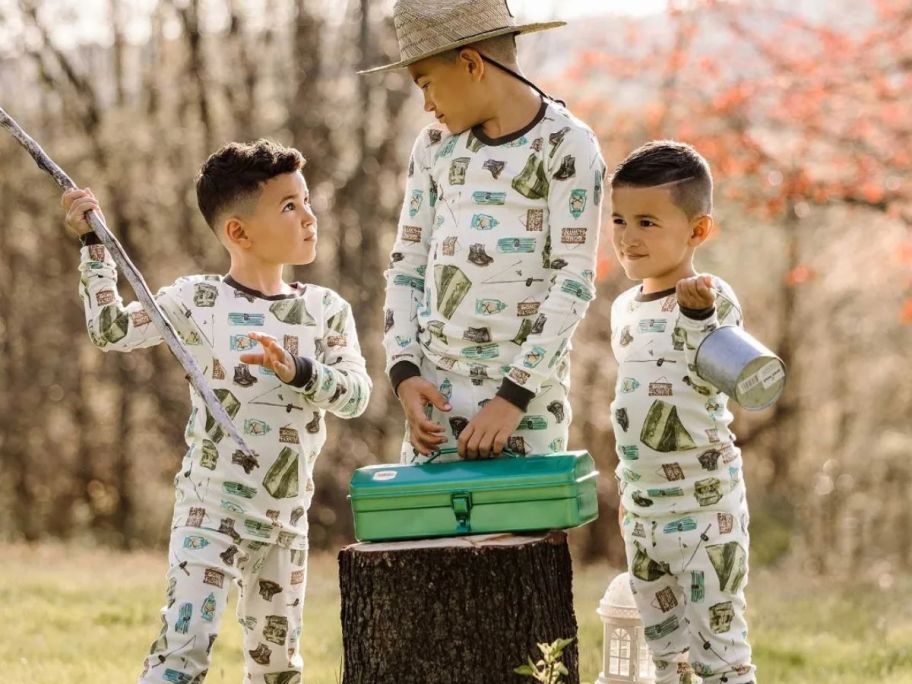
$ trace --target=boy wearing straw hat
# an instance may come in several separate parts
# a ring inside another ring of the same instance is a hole
[[[550,98],[519,73],[514,36],[562,26],[563,22],[518,24],[505,0],[398,0],[393,11],[402,60],[364,73],[406,68],[423,95],[425,109],[438,119],[421,131],[412,149],[404,202],[386,279],[385,330],[386,369],[408,419],[401,460],[405,463],[493,457],[505,451],[520,455],[549,453],[566,449],[571,412],[568,396],[570,339],[595,295],[595,267],[605,166],[594,133],[561,103]]]

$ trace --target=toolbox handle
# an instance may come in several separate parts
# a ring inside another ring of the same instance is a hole
[[[454,492],[451,496],[451,505],[455,515],[457,523],[456,531],[460,533],[468,533],[470,529],[469,519],[472,506],[472,499],[471,492],[465,491]]]
[[[437,459],[440,456],[458,453],[458,448],[454,447],[446,447],[432,452],[431,458],[425,463],[430,463]],[[525,456],[504,448],[498,458],[524,458]],[[481,459],[484,460],[497,460],[492,458],[490,459]]]

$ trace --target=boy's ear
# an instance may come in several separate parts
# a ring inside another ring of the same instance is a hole
[[[698,246],[708,239],[713,229],[714,223],[712,216],[708,215],[703,215],[695,219],[691,226],[691,233],[690,242],[693,247]]]
[[[251,243],[243,220],[235,216],[226,218],[223,225],[225,238],[229,244],[236,244],[242,246],[247,246]]]
[[[471,48],[463,48],[459,53],[459,57],[461,65],[466,71],[470,77],[476,80],[481,78],[484,72],[485,64],[478,51]]]

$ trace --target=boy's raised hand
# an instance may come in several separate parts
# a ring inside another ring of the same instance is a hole
[[[508,439],[516,429],[524,413],[521,409],[502,397],[494,396],[466,426],[460,434],[458,441],[459,454],[461,458],[472,460],[492,458],[500,455],[507,443]]]
[[[421,454],[427,456],[447,440],[444,435],[445,427],[429,419],[425,412],[426,407],[431,404],[440,410],[446,412],[451,410],[451,406],[445,396],[441,394],[436,386],[427,380],[419,376],[413,376],[402,381],[397,388],[397,394],[406,416],[409,425],[410,441],[413,447]]]
[[[703,274],[679,280],[676,285],[676,294],[678,305],[685,308],[698,310],[707,309],[715,305],[716,293],[712,288],[712,275]]]
[[[263,352],[248,352],[240,355],[240,360],[245,363],[262,366],[274,372],[284,382],[288,383],[294,379],[296,372],[295,361],[291,354],[281,346],[274,337],[261,333],[251,332],[247,335],[261,344],[263,348]]]
[[[98,202],[90,188],[68,190],[62,195],[61,203],[66,213],[65,223],[68,229],[77,237],[87,233],[93,232],[86,219],[86,212],[95,210],[101,213]]]

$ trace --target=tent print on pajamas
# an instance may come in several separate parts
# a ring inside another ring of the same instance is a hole
[[[224,407],[230,418],[234,418],[240,410],[240,402],[231,391],[223,388],[216,388],[213,391],[216,396]],[[207,408],[206,413],[205,431],[211,437],[213,442],[219,442],[223,436],[223,432],[221,426],[217,424]]]
[[[267,473],[263,481],[264,488],[276,499],[297,497],[299,492],[298,463],[298,453],[287,447],[283,447],[277,459]]]
[[[719,579],[721,591],[729,593],[737,592],[741,587],[747,575],[747,551],[737,542],[730,542],[723,544],[706,546],[707,553]]]
[[[129,317],[125,310],[119,309],[116,305],[112,304],[102,309],[99,319],[99,330],[101,337],[111,343],[115,343],[125,337],[127,333],[129,325]]]
[[[438,265],[434,266],[434,271],[438,300],[438,308],[443,316],[450,319],[467,294],[472,285],[471,281],[467,277],[456,265]]]
[[[301,325],[316,326],[316,321],[307,310],[303,299],[288,299],[275,302],[269,308],[270,312],[280,321],[293,325]]]
[[[512,182],[512,187],[522,195],[530,199],[542,199],[547,197],[549,189],[549,182],[545,170],[543,161],[533,152],[529,157],[523,170],[520,175],[515,177]]]
[[[655,400],[648,413],[641,432],[640,438],[643,443],[658,452],[667,452],[687,450],[696,448],[696,444],[680,420],[675,406],[661,400]]]

